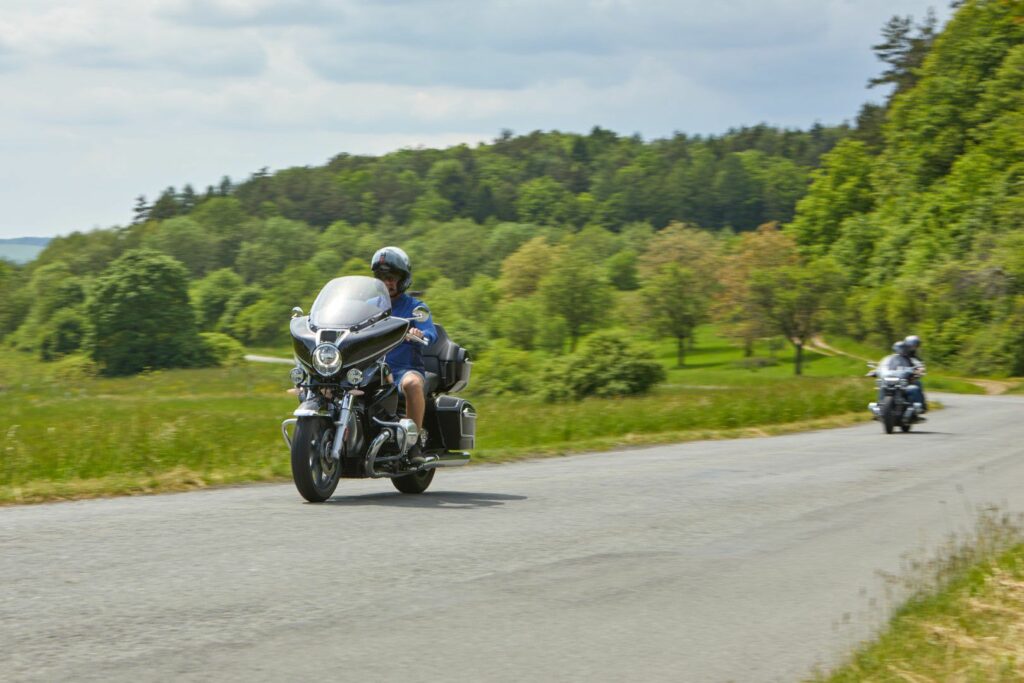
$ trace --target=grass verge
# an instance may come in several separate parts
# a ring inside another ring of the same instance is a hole
[[[845,665],[831,673],[813,678],[815,682],[842,683],[857,681],[890,682],[962,681],[995,682],[1024,681],[1024,535],[1019,520],[990,511],[981,516],[976,535],[962,543],[952,539],[934,560],[915,564],[899,582],[912,591],[911,597],[891,619],[888,629],[873,642],[859,650]]]
[[[0,351],[0,504],[178,490],[233,483],[287,479],[290,475],[289,457],[278,426],[294,409],[295,399],[288,394],[287,366],[252,363],[230,368],[164,371],[117,379],[63,377],[25,354]],[[808,354],[807,377],[793,377],[791,364],[751,368],[738,363],[741,352],[705,329],[685,368],[671,368],[668,381],[647,396],[624,399],[591,399],[569,404],[546,404],[534,398],[469,396],[480,413],[475,461],[494,461],[698,439],[750,436],[850,424],[866,418],[865,406],[874,393],[869,380],[849,376],[847,360]]]

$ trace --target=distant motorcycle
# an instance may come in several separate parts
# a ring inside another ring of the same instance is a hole
[[[876,386],[879,390],[880,400],[868,404],[875,420],[881,421],[885,433],[892,434],[897,424],[902,432],[910,432],[914,423],[924,421],[922,404],[913,402],[908,398],[907,389],[915,380],[925,374],[925,366],[910,364],[907,359],[895,353],[884,358],[878,363],[867,363],[871,370],[867,375],[876,377]]]
[[[463,465],[471,458],[465,451],[474,447],[476,414],[470,402],[449,394],[467,387],[471,368],[466,351],[450,340],[441,325],[435,325],[439,339],[423,349],[427,399],[423,431],[411,419],[399,417],[400,397],[384,357],[405,340],[428,343],[407,333],[412,320],[392,316],[390,298],[384,283],[371,277],[350,276],[331,280],[319,293],[308,316],[295,307],[290,325],[296,366],[289,375],[299,394],[300,406],[282,424],[283,436],[290,449],[293,479],[298,492],[309,502],[323,502],[331,497],[341,478],[389,478],[399,492],[413,494],[424,492],[432,482],[436,468]],[[409,451],[418,441],[427,461],[417,465],[408,460]],[[427,309],[414,310],[414,320],[426,320]]]

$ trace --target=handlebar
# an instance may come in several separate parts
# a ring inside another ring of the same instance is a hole
[[[423,346],[427,346],[431,343],[425,338],[420,337],[410,334],[406,334],[405,340],[415,343],[418,343]]]

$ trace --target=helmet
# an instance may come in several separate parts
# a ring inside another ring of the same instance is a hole
[[[402,249],[392,246],[387,246],[376,251],[371,260],[371,268],[375,276],[379,277],[385,273],[395,273],[400,277],[397,286],[399,293],[405,292],[412,282],[412,272],[409,257]]]
[[[920,347],[921,342],[920,338],[916,335],[910,335],[905,338],[904,343],[910,350],[915,350]]]
[[[892,345],[892,349],[893,353],[900,355],[905,355],[907,348],[906,344],[902,341],[898,341]]]

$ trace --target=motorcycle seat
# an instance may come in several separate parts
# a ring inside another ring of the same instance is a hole
[[[425,371],[426,388],[428,395],[433,393],[449,391],[455,384],[460,376],[459,365],[464,364],[468,359],[466,351],[451,340],[442,325],[434,323],[439,337],[434,343],[423,349],[422,355]]]
[[[440,380],[440,376],[436,373],[432,372],[428,369],[425,373],[425,394],[430,395],[437,392]]]

